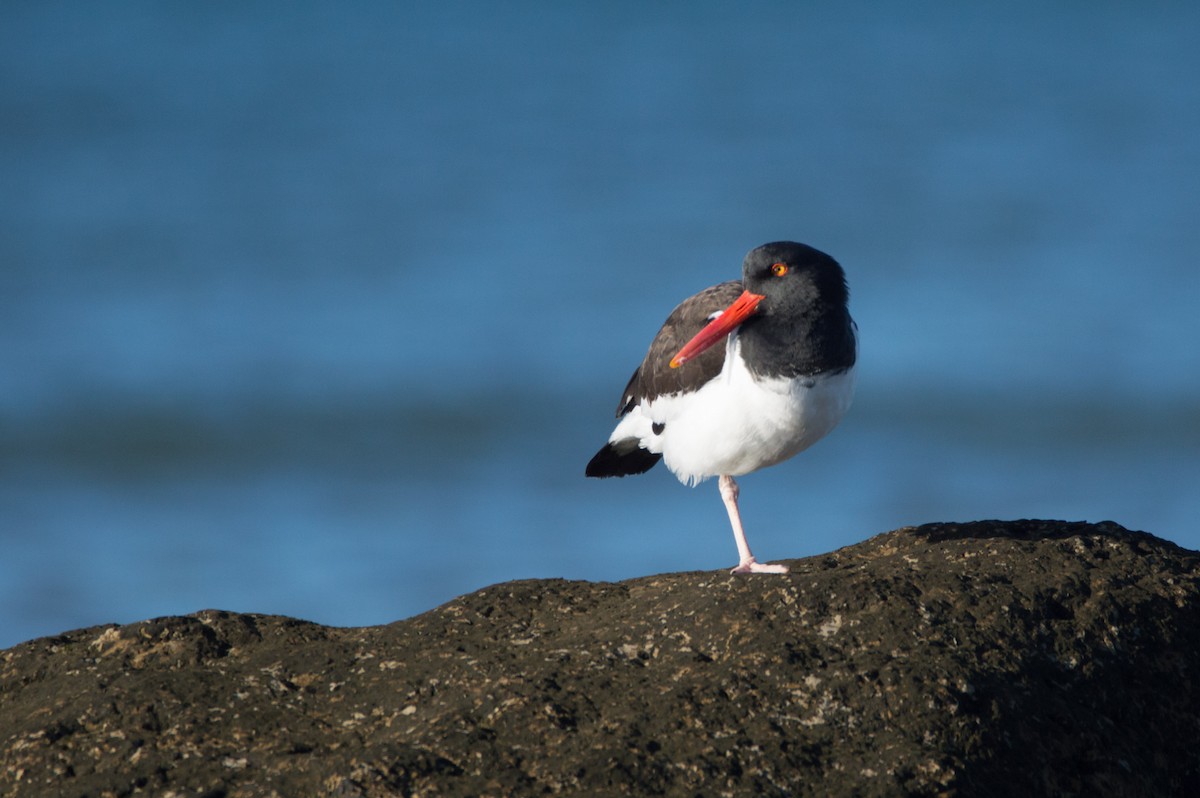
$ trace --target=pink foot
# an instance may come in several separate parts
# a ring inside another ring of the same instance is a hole
[[[788,566],[781,564],[761,564],[752,558],[747,561],[742,562],[729,572],[734,574],[745,573],[764,573],[783,574],[789,571]]]

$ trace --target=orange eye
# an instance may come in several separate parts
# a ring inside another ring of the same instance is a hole
[[[785,263],[777,262],[771,266],[771,270],[775,276],[784,276],[788,271],[788,267]]]

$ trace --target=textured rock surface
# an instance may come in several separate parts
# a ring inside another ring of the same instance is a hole
[[[494,585],[407,621],[373,628],[329,628],[287,618],[210,611],[122,626],[101,626],[29,642],[0,653],[0,795],[388,796],[581,794],[702,795],[1200,795],[1200,555],[1117,525],[1024,521],[931,525],[894,531],[825,556],[795,561],[790,576],[734,577],[722,572],[667,574],[612,584],[538,580]]]

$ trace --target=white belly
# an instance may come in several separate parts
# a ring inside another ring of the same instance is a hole
[[[650,403],[635,407],[616,427],[610,441],[635,436],[648,451],[662,454],[667,467],[685,484],[693,485],[708,477],[722,475],[738,476],[781,462],[807,448],[836,427],[851,403],[854,387],[853,368],[836,374],[790,379],[755,379],[747,370],[734,345],[728,348],[722,373],[693,393],[663,396]],[[652,424],[664,424],[661,434],[653,434]]]

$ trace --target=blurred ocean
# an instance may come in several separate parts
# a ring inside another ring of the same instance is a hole
[[[862,343],[856,404],[836,433],[793,461],[740,480],[750,543],[764,560],[815,555],[908,523],[989,518],[1109,519],[1200,549],[1200,47],[1200,5],[1015,2],[990,10],[958,4],[484,3],[430,4],[7,4],[0,20],[0,647],[76,627],[212,608],[288,614],[340,626],[399,620],[489,583],[532,576],[612,580],[657,572],[731,567],[737,555],[714,482],[688,491],[663,468],[628,480],[584,480],[583,465],[608,436],[618,394],[668,311],[687,294],[738,274],[743,253],[766,240],[797,239],[831,252],[847,269]]]

